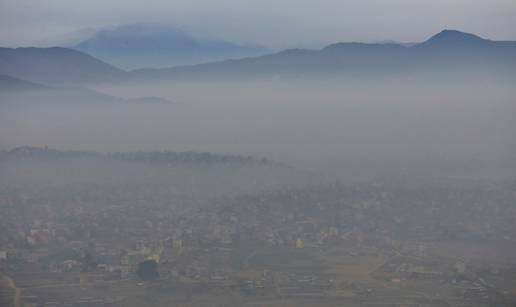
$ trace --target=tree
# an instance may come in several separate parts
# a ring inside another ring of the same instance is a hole
[[[86,254],[82,259],[82,270],[85,272],[89,272],[94,271],[97,265],[96,260],[95,262],[94,256],[90,253],[86,253]]]
[[[158,263],[154,260],[146,260],[139,263],[137,269],[136,274],[143,280],[147,280],[145,281],[157,279],[159,275],[158,270]]]

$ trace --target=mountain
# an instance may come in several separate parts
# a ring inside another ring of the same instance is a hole
[[[63,47],[67,48],[71,46],[74,46],[94,36],[99,30],[99,28],[83,28],[74,31],[56,35],[45,37],[39,40],[35,41],[33,47]]]
[[[19,79],[6,75],[0,75],[0,91],[4,93],[6,92],[27,91],[41,91],[50,90],[53,88],[35,83],[26,81]]]
[[[75,50],[60,47],[44,48],[0,48],[0,74],[7,75],[32,82],[60,86],[78,85],[118,80],[124,76],[125,72],[108,64],[88,55]]]
[[[471,34],[446,29],[424,42],[412,45],[382,43],[378,44],[354,43],[336,43],[319,50],[293,49],[267,55],[201,64],[158,69],[150,68],[136,70],[128,72],[121,70],[91,56],[78,51],[64,48],[0,48],[0,73],[31,82],[60,86],[83,86],[94,83],[102,83],[131,81],[135,82],[159,80],[220,79],[263,78],[317,76],[343,76],[353,78],[366,77],[432,75],[438,76],[451,75],[456,77],[469,76],[486,76],[498,78],[516,78],[516,42],[487,40]],[[184,45],[188,45],[189,40],[185,40]],[[142,57],[150,55],[141,54]]]
[[[294,49],[263,56],[204,64],[163,69],[144,69],[131,72],[132,77],[137,80],[148,79],[244,78],[293,76],[336,75],[349,77],[406,75],[421,74],[486,74],[503,77],[516,75],[516,42],[487,40],[471,34],[446,29],[422,43],[406,45],[383,43],[370,44],[362,43],[336,43],[319,50]]]
[[[429,39],[421,44],[420,45],[424,47],[443,47],[447,48],[452,47],[474,47],[483,46],[484,44],[488,44],[493,41],[487,40],[473,34],[461,32],[456,30],[443,30],[443,31],[433,36]]]
[[[147,67],[167,67],[180,65],[195,64],[227,59],[261,55],[267,53],[266,49],[258,47],[244,46],[220,40],[215,40],[195,37],[187,32],[168,26],[156,25],[125,25],[111,29],[107,29],[96,32],[92,37],[72,47],[77,50],[84,52],[107,62],[126,69],[133,69]]]
[[[7,107],[11,108],[44,107],[44,108],[54,106],[61,107],[86,106],[103,106],[121,104],[170,104],[171,102],[165,99],[157,97],[139,97],[126,99],[105,94],[85,88],[73,87],[75,88],[64,88],[52,87],[27,81],[4,75],[0,75],[0,107],[5,111]]]

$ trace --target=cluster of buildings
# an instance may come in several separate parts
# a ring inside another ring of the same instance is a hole
[[[513,293],[505,291],[496,282],[506,276],[501,272],[489,275],[495,282],[488,280],[479,272],[479,265],[457,257],[434,258],[427,249],[435,243],[451,242],[515,244],[516,240],[516,193],[508,186],[431,186],[402,187],[374,184],[340,185],[333,185],[267,192],[214,201],[208,206],[185,208],[166,207],[167,200],[145,203],[143,199],[131,203],[125,198],[83,196],[52,193],[44,194],[2,190],[0,194],[0,228],[0,270],[12,277],[24,296],[36,306],[57,306],[86,299],[82,294],[76,301],[66,298],[50,298],[33,289],[49,285],[74,286],[87,292],[92,306],[110,306],[130,295],[133,290],[113,295],[93,291],[96,285],[108,285],[112,287],[144,284],[136,272],[141,261],[152,260],[158,264],[160,277],[154,282],[189,285],[203,283],[237,291],[242,296],[283,297],[372,297],[386,285],[403,285],[408,280],[423,280],[436,283],[438,288],[448,287],[460,290],[455,299],[492,303],[491,299],[512,298]],[[346,272],[337,273],[331,266],[345,261],[358,262],[369,257],[376,260],[366,274],[371,283],[352,284],[345,280]],[[499,265],[511,272],[510,264]],[[280,258],[283,253],[288,260],[282,262]]]

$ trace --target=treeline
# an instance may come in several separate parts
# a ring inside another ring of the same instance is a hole
[[[5,151],[0,151],[0,160],[24,159],[28,158],[47,159],[85,158],[112,159],[123,161],[128,161],[152,163],[175,164],[197,163],[210,164],[236,163],[243,164],[277,164],[267,159],[241,155],[222,155],[205,152],[194,152],[190,151],[186,152],[161,151],[149,152],[137,151],[139,152],[128,152],[102,153],[86,151],[64,151],[52,149],[45,147],[38,147],[24,146]]]

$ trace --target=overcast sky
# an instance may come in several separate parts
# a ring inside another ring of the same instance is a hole
[[[203,34],[243,43],[255,43],[274,48],[317,46],[336,41],[377,41],[381,40],[420,41],[445,28],[451,28],[475,33],[488,38],[516,40],[516,0],[180,0],[0,0],[0,46],[24,46],[84,28],[108,26],[132,23],[159,23],[175,25]]]

